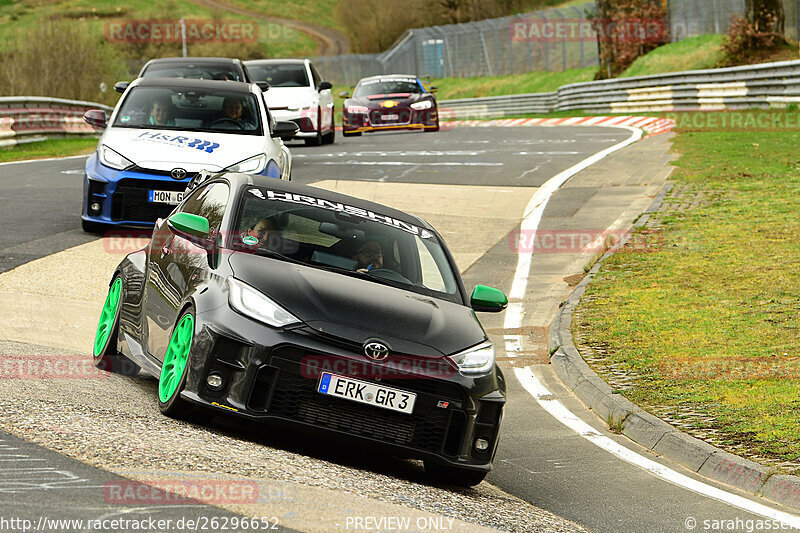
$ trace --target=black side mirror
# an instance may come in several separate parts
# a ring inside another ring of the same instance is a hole
[[[332,89],[332,84],[329,82],[325,81],[321,81],[317,89],[319,93],[319,91],[328,90]]]
[[[268,82],[264,81],[257,81],[256,84],[261,90],[262,92],[266,92],[269,90],[270,86]]]
[[[128,81],[120,81],[114,84],[114,90],[119,93],[124,93],[124,92],[130,84],[130,82]]]
[[[286,140],[290,139],[296,135],[299,130],[299,126],[295,122],[285,121],[280,121],[275,123],[271,137],[274,138],[281,138],[282,140]]]
[[[84,121],[89,124],[96,128],[102,129],[106,127],[106,118],[104,110],[92,110],[86,111],[83,117]]]

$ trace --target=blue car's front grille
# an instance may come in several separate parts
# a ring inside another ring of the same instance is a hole
[[[119,183],[112,198],[111,219],[117,221],[132,221],[153,222],[159,218],[165,218],[171,213],[175,206],[167,204],[154,203],[149,201],[149,190],[184,191],[187,183],[176,181],[169,181],[134,179],[122,179]]]

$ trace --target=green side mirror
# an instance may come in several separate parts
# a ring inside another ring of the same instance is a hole
[[[172,215],[168,218],[168,227],[174,232],[186,234],[197,237],[208,237],[210,230],[208,220],[204,217],[189,213],[179,212]]]
[[[471,296],[470,305],[475,311],[484,312],[499,312],[505,309],[508,303],[506,295],[501,291],[492,287],[481,285],[477,285],[474,289]]]

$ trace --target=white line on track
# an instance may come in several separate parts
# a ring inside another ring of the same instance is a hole
[[[540,406],[563,424],[594,444],[627,462],[643,469],[673,484],[755,514],[784,523],[794,528],[800,528],[800,518],[717,488],[679,473],[639,454],[606,437],[573,414],[559,401],[552,398],[551,392],[541,384],[529,367],[514,369],[515,375],[525,389],[536,399]]]
[[[50,158],[36,159],[16,161],[4,162],[0,163],[0,167],[1,166],[30,163],[49,161],[57,161],[74,159],[83,158],[88,158],[90,155],[79,155],[75,156],[59,157]]]
[[[761,516],[782,522],[792,527],[800,529],[800,517],[780,511],[693,479],[636,453],[603,435],[581,420],[559,401],[552,398],[551,392],[541,384],[529,367],[514,369],[515,375],[524,388],[533,396],[542,408],[563,424],[594,444],[625,461],[639,467],[668,482]],[[528,203],[520,228],[523,235],[536,231],[546,206],[552,194],[574,175],[610,154],[642,138],[641,130],[625,126],[614,126],[625,128],[632,132],[629,138],[602,151],[553,177],[541,186]],[[510,302],[505,314],[504,329],[516,329],[521,327],[524,314],[524,299],[531,266],[533,251],[520,253],[512,287],[509,294]],[[509,334],[505,339],[506,353],[513,356],[519,351],[518,336]]]
[[[491,167],[503,166],[504,164],[500,162],[495,163],[489,162],[465,162],[461,161],[453,162],[420,162],[398,161],[360,161],[349,160],[345,161],[336,161],[312,162],[309,164],[328,165],[345,165],[350,166],[354,165],[371,166],[471,166],[482,167],[493,166]]]

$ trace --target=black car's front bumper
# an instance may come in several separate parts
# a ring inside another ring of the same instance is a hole
[[[369,363],[359,351],[343,342],[326,339],[307,327],[285,330],[272,329],[233,312],[226,305],[197,315],[197,328],[190,359],[190,366],[183,397],[195,403],[255,420],[273,423],[288,423],[298,430],[351,440],[356,439],[400,456],[430,460],[447,465],[478,470],[489,470],[496,448],[505,395],[505,384],[499,370],[478,378],[465,377],[456,371],[446,372],[439,370],[399,374]],[[341,375],[349,375],[347,368],[358,369],[354,378],[417,394],[413,413],[406,414],[319,393],[317,387],[319,381],[320,359]],[[220,374],[223,384],[219,390],[212,390],[206,382],[210,373]],[[476,439],[485,439],[490,445],[480,452],[475,446]],[[380,381],[364,377],[364,368],[368,374],[375,370],[381,377]],[[443,368],[437,364],[425,368]]]

